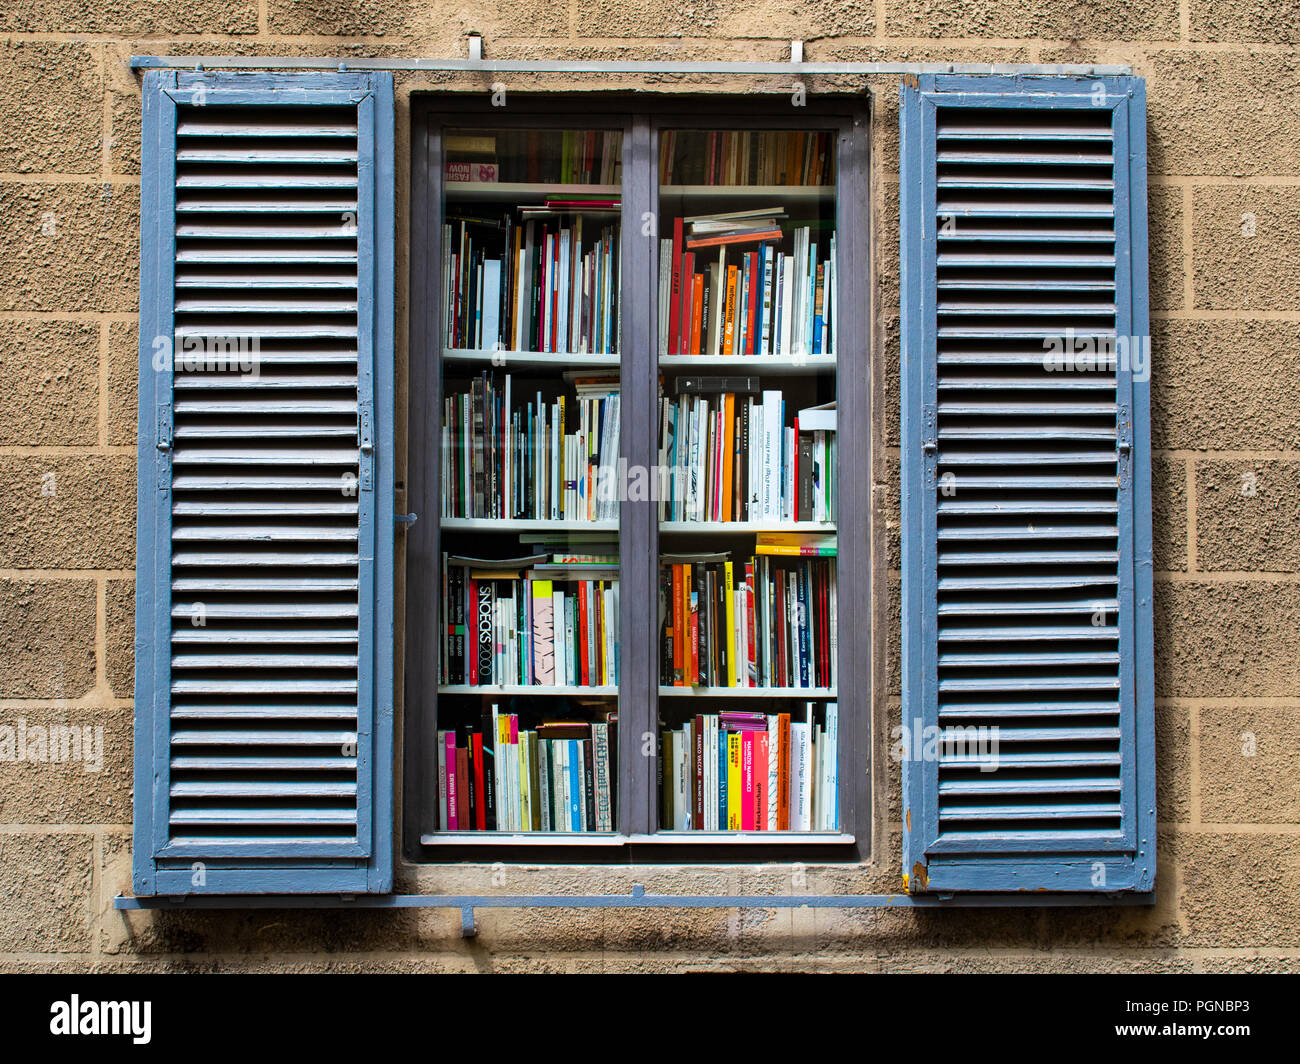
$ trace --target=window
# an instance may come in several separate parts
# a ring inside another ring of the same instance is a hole
[[[393,89],[387,74],[149,72],[145,83],[138,528],[135,890],[141,895],[390,891],[395,845],[412,861],[858,860],[871,855],[872,584],[870,360],[871,222],[865,111],[858,101],[811,99],[792,122],[750,97],[515,97],[508,111],[471,100],[430,97],[413,108],[407,405],[406,477],[395,483]],[[904,860],[912,890],[1149,890],[1154,879],[1148,392],[1124,346],[1146,339],[1144,93],[1138,79],[926,77],[904,88],[902,129],[904,626]],[[401,678],[394,678],[394,539],[406,535]],[[401,842],[392,821],[395,757],[403,757]],[[400,748],[393,729],[394,682],[406,692]]]
[[[471,102],[416,114],[414,242],[422,243],[410,390],[425,428],[409,447],[409,507],[425,515],[408,536],[407,630],[437,619],[415,643],[407,639],[408,773],[416,781],[405,827],[409,855],[420,861],[538,852],[565,860],[646,859],[807,852],[844,859],[867,853],[868,661],[838,644],[837,629],[868,630],[868,487],[838,473],[845,461],[865,470],[868,452],[866,236],[865,113],[815,102],[795,128],[754,101],[607,100],[516,100],[508,113]],[[577,641],[593,601],[596,632],[611,638],[614,676]],[[478,682],[467,682],[466,617],[473,616],[492,655],[472,651]],[[473,790],[451,824],[451,772]],[[589,758],[611,777],[582,780]],[[613,416],[619,450],[604,436]]]

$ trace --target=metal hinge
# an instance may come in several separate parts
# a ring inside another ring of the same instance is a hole
[[[1117,423],[1118,483],[1121,488],[1127,486],[1131,479],[1132,426],[1129,405],[1121,403],[1117,408]]]
[[[922,449],[925,466],[925,474],[927,486],[934,487],[936,483],[937,457],[938,444],[937,435],[937,403],[927,403],[923,405],[922,420]]]

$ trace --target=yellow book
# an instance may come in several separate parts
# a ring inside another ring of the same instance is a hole
[[[724,562],[725,586],[724,592],[726,637],[729,641],[726,646],[727,666],[727,686],[737,687],[735,622],[733,581],[734,575],[734,563],[730,561]]]
[[[742,737],[739,733],[727,732],[727,773],[726,788],[727,830],[741,830],[742,746]]]

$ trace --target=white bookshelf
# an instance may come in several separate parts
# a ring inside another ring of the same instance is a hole
[[[483,369],[497,369],[506,371],[522,368],[552,370],[585,369],[599,369],[617,373],[621,367],[621,356],[617,354],[597,354],[562,352],[538,352],[505,350],[458,349],[444,348],[441,355],[445,363],[471,363]]]
[[[620,199],[623,191],[620,185],[509,182],[444,182],[443,188],[448,202],[463,200],[516,203],[553,196],[566,198],[583,197],[600,197]]]
[[[593,697],[617,697],[619,688],[614,685],[588,686],[574,685],[528,685],[505,684],[501,685],[438,685],[438,694],[495,697],[517,696],[562,697],[586,696]]]
[[[750,534],[769,533],[832,534],[836,532],[836,525],[832,522],[772,521],[696,521],[675,520],[659,522],[660,534],[746,535]],[[798,557],[835,557],[831,555],[771,555],[777,557],[793,558]]]
[[[439,520],[443,531],[475,531],[508,533],[527,532],[557,533],[618,533],[620,524],[616,521],[604,520],[589,521],[577,520],[553,520],[443,517]]]
[[[716,687],[660,685],[658,691],[660,698],[728,698],[732,699],[765,698],[797,699],[817,701],[837,699],[836,687]]]

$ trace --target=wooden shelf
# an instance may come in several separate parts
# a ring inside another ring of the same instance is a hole
[[[438,695],[464,695],[488,697],[523,696],[562,697],[587,696],[596,697],[618,697],[618,687],[607,685],[600,686],[552,685],[439,685],[437,689]]]
[[[675,534],[742,535],[762,533],[785,533],[834,534],[837,526],[833,523],[789,521],[709,521],[705,522],[673,520],[659,522],[660,533]],[[783,555],[778,557],[818,557],[814,555]],[[823,555],[819,557],[834,557],[833,555]]]
[[[855,835],[837,832],[799,831],[676,831],[662,830],[652,834],[629,836],[629,841],[634,844],[653,843],[659,844],[730,845],[806,845],[813,844],[843,845],[855,843]]]
[[[836,688],[762,687],[698,687],[667,685],[659,685],[658,692],[660,697],[689,698],[727,698],[738,699],[773,698],[812,700],[837,699]]]
[[[659,197],[677,196],[682,197],[759,197],[773,199],[821,200],[835,198],[835,185],[659,185]]]
[[[793,358],[770,356],[740,356],[688,355],[661,355],[658,360],[660,369],[677,373],[712,371],[727,371],[731,373],[791,375],[805,373],[819,373],[834,372],[837,368],[836,356],[832,354],[819,354]]]
[[[468,200],[486,200],[496,202],[508,202],[533,198],[542,199],[549,196],[602,196],[607,198],[622,197],[622,185],[507,182],[444,182],[443,187],[447,201]]]
[[[427,846],[462,846],[485,847],[520,846],[615,846],[624,845],[629,837],[615,833],[585,832],[555,832],[447,831],[421,835],[421,844]]]
[[[440,519],[440,527],[445,531],[486,531],[507,533],[526,532],[619,533],[619,521],[545,520],[476,518],[453,518],[445,517]]]
[[[453,349],[443,348],[442,357],[445,362],[458,363],[469,363],[487,369],[574,369],[597,368],[617,372],[621,367],[621,356],[617,354],[598,354],[559,352],[537,352],[472,349]]]

